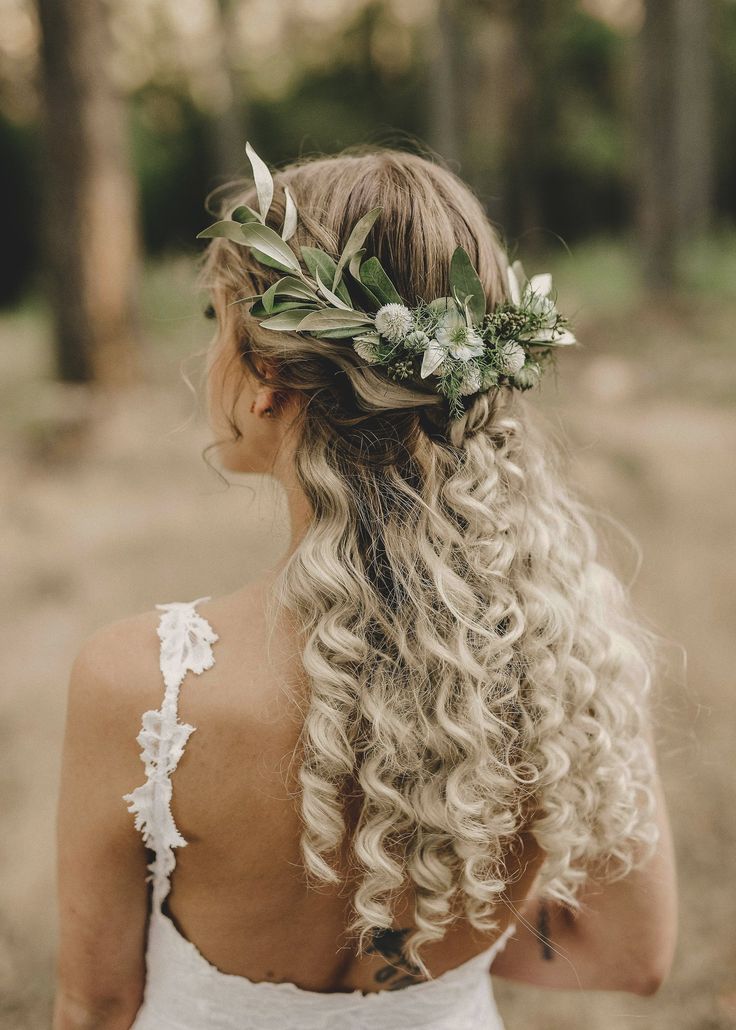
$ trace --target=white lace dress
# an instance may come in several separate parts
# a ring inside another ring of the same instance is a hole
[[[160,662],[165,688],[161,709],[144,712],[138,740],[145,769],[145,783],[124,797],[147,846],[155,854],[147,881],[152,883],[152,903],[146,954],[145,999],[130,1030],[370,1030],[504,1030],[494,999],[489,970],[495,955],[503,948],[513,927],[488,949],[432,980],[395,990],[326,993],[302,989],[292,983],[255,982],[238,975],[227,974],[214,967],[178,929],[162,908],[176,861],[173,850],[187,843],[178,830],[171,814],[172,776],[194,727],[178,720],[179,689],[188,670],[198,675],[215,664],[211,646],[219,639],[209,624],[195,609],[200,600],[156,606],[162,611],[158,632],[161,643]]]

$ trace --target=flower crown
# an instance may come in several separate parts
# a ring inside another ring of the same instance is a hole
[[[285,190],[285,214],[280,235],[265,224],[273,200],[274,186],[272,175],[249,143],[245,143],[256,187],[258,211],[245,205],[235,208],[230,219],[218,221],[198,234],[198,238],[224,237],[250,248],[256,260],[286,274],[263,293],[243,299],[252,303],[250,312],[265,329],[302,333],[316,338],[349,339],[362,360],[396,380],[427,379],[449,402],[450,418],[461,418],[465,409],[461,398],[501,385],[526,390],[536,385],[557,346],[577,343],[566,319],[557,312],[549,273],[538,274],[527,280],[519,260],[506,267],[510,301],[498,304],[492,313],[486,313],[486,299],[478,274],[465,250],[459,246],[452,255],[449,275],[451,295],[407,306],[376,257],[365,257],[365,241],[382,208],[376,206],[356,223],[337,261],[319,248],[302,246],[299,258],[288,243],[297,228],[297,208],[287,186]],[[355,295],[363,302],[356,307]]]

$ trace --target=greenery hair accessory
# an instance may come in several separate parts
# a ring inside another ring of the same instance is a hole
[[[465,410],[463,398],[501,385],[526,390],[536,385],[557,346],[577,343],[565,318],[557,312],[550,273],[536,274],[528,281],[519,260],[507,267],[508,290],[511,300],[500,304],[489,314],[481,281],[466,251],[459,246],[452,255],[449,277],[451,296],[436,298],[411,307],[406,305],[375,255],[366,258],[364,243],[382,208],[376,206],[356,223],[337,261],[319,248],[301,246],[299,257],[288,243],[297,228],[297,209],[289,190],[285,187],[285,214],[280,235],[265,224],[273,200],[274,184],[270,171],[248,142],[245,149],[252,166],[259,210],[243,205],[234,210],[230,219],[218,221],[198,234],[198,238],[224,237],[249,248],[259,262],[285,274],[262,294],[243,299],[252,303],[250,312],[265,329],[302,333],[316,338],[348,338],[359,357],[395,380],[430,379],[435,390],[449,400],[450,418],[461,418]]]

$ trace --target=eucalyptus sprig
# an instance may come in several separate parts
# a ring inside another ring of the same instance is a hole
[[[518,260],[507,268],[509,301],[499,304],[489,313],[481,280],[466,251],[458,246],[452,256],[449,275],[450,295],[407,306],[376,256],[366,257],[365,242],[382,209],[372,208],[356,224],[337,260],[318,247],[301,246],[298,256],[288,241],[294,237],[298,222],[297,207],[287,185],[285,189],[285,212],[280,235],[266,224],[274,196],[274,183],[269,168],[246,142],[257,194],[257,210],[243,204],[234,210],[230,219],[218,221],[198,234],[198,238],[223,237],[249,248],[257,261],[284,274],[262,294],[248,298],[251,313],[268,330],[302,333],[322,339],[351,339],[353,348],[362,360],[397,381],[423,380],[432,375],[435,389],[448,400],[450,418],[461,418],[465,409],[461,398],[502,385],[526,390],[536,385],[558,346],[577,343],[565,318],[558,313],[549,273],[537,274],[528,281]],[[362,298],[362,306],[355,308],[354,294]]]

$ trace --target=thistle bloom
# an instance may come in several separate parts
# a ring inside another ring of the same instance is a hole
[[[525,390],[531,389],[539,383],[540,377],[540,373],[538,367],[531,365],[526,365],[517,372],[513,378],[514,385],[520,389]]]
[[[483,379],[480,368],[473,362],[469,362],[466,367],[463,377],[459,385],[459,391],[462,395],[466,395],[476,393],[481,389]]]
[[[353,348],[363,360],[370,362],[376,361],[377,355],[377,347],[379,338],[377,333],[366,333],[354,338],[353,343]]]
[[[408,334],[404,340],[405,349],[417,353],[422,353],[426,348],[430,341],[430,337],[423,330],[414,330]]]
[[[519,344],[513,341],[509,341],[498,348],[498,366],[500,371],[505,375],[514,376],[521,370],[525,363],[526,357],[524,350]]]
[[[381,307],[376,314],[375,323],[377,331],[392,343],[399,343],[414,327],[414,320],[410,309],[401,303],[390,303]]]

